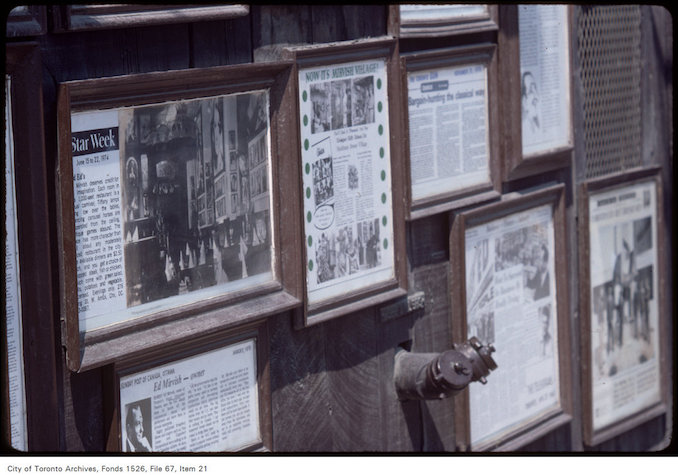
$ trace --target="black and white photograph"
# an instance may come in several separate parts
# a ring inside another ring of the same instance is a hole
[[[313,191],[316,208],[329,200],[334,197],[333,161],[331,157],[321,158],[312,164],[313,180]]]
[[[123,433],[124,437],[123,448],[123,452],[152,452],[152,434],[151,411],[151,398],[142,399],[125,405],[125,427]]]
[[[311,131],[313,134],[332,130],[331,129],[331,109],[330,98],[331,100],[330,85],[329,81],[322,83],[318,83],[310,85],[310,97],[312,105]]]
[[[336,130],[352,126],[352,106],[351,81],[350,79],[331,81],[332,124],[332,130]]]
[[[652,251],[651,220],[649,216],[628,222],[601,227],[600,232],[600,241],[604,248],[599,251],[609,259],[608,268],[611,272],[607,281],[592,288],[592,320],[594,352],[593,356],[595,368],[599,377],[612,376],[638,364],[641,364],[653,358],[656,354],[651,333],[656,330],[650,325],[650,301],[654,298],[653,279],[653,265],[648,265],[638,268],[638,256],[644,262],[643,256]]]
[[[352,115],[352,122],[354,126],[368,124],[374,122],[375,118],[374,87],[374,76],[367,76],[353,79],[353,89],[352,104],[353,108]]]
[[[314,84],[310,85],[310,95],[312,106],[311,129],[312,134],[355,126],[369,124],[375,122],[374,77],[370,75],[358,78],[337,80]]]
[[[122,193],[124,203],[125,267],[128,307],[235,281],[271,270],[270,204],[269,189],[268,114],[267,93],[255,92],[176,102],[121,111],[121,123],[127,119],[126,131],[141,130],[125,133],[126,141],[121,149],[123,170]]]
[[[523,133],[531,137],[532,136],[539,133],[540,125],[539,108],[540,108],[537,82],[532,71],[524,71],[521,77],[521,99],[522,111]]]
[[[554,335],[551,302],[547,304],[539,307],[537,311],[539,321],[540,335],[540,355],[543,357],[548,356],[552,356],[554,347]]]
[[[495,241],[496,253],[495,267],[497,271],[517,266],[522,266],[523,274],[524,297],[526,301],[534,301],[550,296],[549,254],[548,241],[545,227],[539,224],[529,226],[505,233]]]
[[[337,232],[323,232],[316,247],[315,257],[318,267],[317,278],[319,283],[354,274],[362,270],[374,268],[381,264],[381,259],[379,241],[379,224],[378,219],[357,222],[355,230],[352,224],[338,228]]]

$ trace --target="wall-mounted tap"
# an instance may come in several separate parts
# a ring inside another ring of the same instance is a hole
[[[464,389],[470,382],[479,381],[483,384],[487,382],[486,377],[490,371],[496,369],[497,365],[491,356],[495,349],[492,345],[483,345],[475,336],[461,344],[454,344],[453,349],[440,353],[413,353],[402,349],[395,354],[394,380],[399,400],[441,399],[449,397]]]

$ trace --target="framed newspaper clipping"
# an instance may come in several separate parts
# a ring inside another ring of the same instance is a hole
[[[572,406],[570,331],[564,204],[564,185],[556,185],[454,215],[450,238],[450,279],[452,330],[455,341],[464,341],[472,336],[496,347],[495,359],[500,369],[486,385],[473,385],[455,399],[457,447],[463,451],[501,451],[516,450],[571,420]]]
[[[502,94],[505,109],[502,114],[505,128],[504,136],[512,138],[506,140],[504,156],[505,180],[511,180],[546,171],[570,166],[573,146],[571,83],[572,58],[571,47],[571,23],[572,7],[567,5],[508,5],[502,6],[501,23],[502,32],[499,36],[499,47],[502,52],[500,60],[500,77],[507,79],[502,82]]]
[[[76,370],[99,365],[203,332],[216,330],[299,306],[299,251],[287,243],[299,243],[293,214],[287,206],[280,206],[280,187],[289,168],[279,153],[277,115],[287,107],[290,65],[285,62],[154,73],[62,83],[59,98],[59,226],[61,251],[62,314],[69,369]]]
[[[5,140],[4,169],[4,274],[2,340],[0,344],[0,369],[3,384],[0,399],[2,407],[3,439],[7,447],[23,452],[49,450],[59,444],[59,404],[57,400],[57,352],[53,351],[55,338],[52,251],[46,240],[50,233],[51,218],[48,187],[49,167],[45,158],[42,59],[38,42],[21,42],[6,43],[4,87]]]
[[[663,222],[661,181],[657,169],[644,169],[582,183],[579,215],[580,281],[583,413],[584,444],[591,446],[597,445],[665,412],[669,378],[667,371],[667,335],[661,332],[666,314],[662,283],[666,271],[661,233]]]
[[[413,219],[498,198],[501,187],[501,166],[499,154],[498,129],[496,46],[492,44],[483,44],[470,47],[447,48],[401,56],[401,74],[403,87],[402,106],[405,113],[403,140],[408,172],[409,218]]]
[[[397,141],[399,120],[398,107],[390,107],[390,97],[399,97],[397,43],[391,37],[287,49],[284,57],[294,60],[297,83],[297,139],[290,142],[290,153],[297,158],[298,173],[301,178],[305,281],[304,313],[296,323],[301,326],[322,321],[406,294],[406,260],[402,191],[404,187]]]
[[[106,410],[111,422],[106,450],[116,452],[135,452],[186,453],[260,451],[271,450],[272,441],[267,327],[265,321],[261,324],[251,324],[237,330],[186,343],[175,348],[170,353],[166,351],[151,353],[142,360],[117,363],[106,379],[105,389],[108,394]]]
[[[402,38],[419,38],[445,36],[497,30],[497,22],[498,10],[496,5],[478,4],[401,4],[389,6],[389,33]]]

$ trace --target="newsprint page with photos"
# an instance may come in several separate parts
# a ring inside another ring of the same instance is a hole
[[[510,368],[510,371],[499,371],[492,374],[492,384],[469,386],[471,443],[476,444],[494,439],[507,431],[535,418],[552,408],[559,406],[560,400],[557,340],[556,288],[554,274],[554,229],[551,205],[543,205],[475,226],[467,228],[465,236],[467,329],[469,337],[476,336],[485,344],[494,344],[496,352],[493,356],[499,368]]]
[[[570,108],[568,11],[568,5],[519,5],[520,62],[521,78],[522,130],[523,153],[527,155],[569,145],[571,140],[570,124],[571,120]]]
[[[256,345],[254,339],[242,342],[120,378],[120,403],[121,451],[126,452],[180,452],[231,451],[260,442],[256,358]]]
[[[385,60],[369,60],[358,62],[304,69],[299,71],[299,81],[304,202],[304,219],[308,260],[307,271],[308,300],[313,303],[384,281],[394,276],[393,237],[387,84]]]
[[[597,430],[661,401],[660,384],[657,285],[656,185],[653,180],[594,194],[589,197],[591,314],[592,398],[593,430]]]
[[[255,285],[272,279],[272,245],[268,93],[260,91],[153,105],[71,114],[79,319],[81,331],[88,331],[132,318]]]
[[[489,166],[487,84],[487,68],[481,64],[408,72],[408,104],[412,198],[416,199],[469,187],[489,181]]]

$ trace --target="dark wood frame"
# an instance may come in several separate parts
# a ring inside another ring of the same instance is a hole
[[[657,259],[656,266],[658,287],[657,289],[658,329],[667,328],[667,303],[662,282],[665,278],[668,269],[666,260],[662,258],[665,247],[664,236],[661,230],[665,227],[663,209],[663,191],[660,167],[629,170],[609,176],[591,180],[580,185],[578,201],[578,221],[579,225],[578,240],[580,269],[579,275],[581,353],[582,421],[583,441],[586,446],[594,446],[613,438],[647,421],[667,412],[671,381],[668,368],[670,359],[670,333],[658,330],[658,356],[660,387],[660,401],[601,429],[593,430],[593,386],[591,380],[591,323],[590,306],[591,302],[590,273],[590,240],[589,205],[591,194],[615,189],[630,185],[653,181],[656,187],[655,231],[657,238]]]
[[[399,129],[400,121],[400,107],[394,103],[394,98],[400,98],[398,46],[396,41],[388,36],[379,38],[284,49],[283,57],[294,61],[295,104],[291,113],[293,127],[289,127],[289,132],[295,139],[289,140],[285,152],[296,160],[295,170],[296,181],[288,183],[300,190],[303,182],[301,160],[300,127],[298,99],[298,70],[303,68],[382,58],[386,61],[387,87],[389,106],[389,118],[393,231],[394,277],[388,281],[369,286],[342,296],[329,298],[325,301],[310,305],[306,296],[302,312],[295,312],[294,321],[297,328],[314,324],[406,295],[407,291],[407,270],[404,213],[404,203],[399,191],[405,187],[398,137],[402,135]],[[298,220],[300,228],[303,224],[303,198],[298,191]],[[303,267],[304,295],[307,296],[306,271]],[[302,262],[307,262],[307,246],[303,246]]]
[[[185,359],[251,339],[255,339],[256,353],[259,423],[261,441],[239,450],[245,452],[273,450],[269,347],[268,323],[265,319],[237,328],[199,337],[182,343],[171,348],[159,348],[139,358],[122,361],[106,367],[104,374],[104,403],[106,443],[106,452],[122,452],[122,429],[120,425],[120,377],[147,370],[152,368]]]
[[[6,30],[6,37],[11,38],[44,35],[47,31],[47,15],[45,6],[37,5],[26,5],[16,7],[10,11],[7,17]]]
[[[518,14],[519,5],[499,5],[499,20],[498,48],[501,52],[499,59],[499,75],[502,79],[499,84],[502,101],[501,109],[502,135],[504,137],[502,146],[503,164],[503,180],[509,181],[549,171],[571,166],[574,141],[573,119],[574,115],[572,82],[571,77],[569,83],[570,105],[570,122],[569,127],[570,143],[559,147],[524,155],[522,141],[522,120],[520,56]],[[571,76],[573,69],[572,23],[573,7],[567,5],[569,70]]]
[[[21,289],[31,289],[30,293],[25,291],[20,303],[23,323],[23,358],[26,392],[26,418],[28,445],[30,451],[52,450],[59,445],[59,416],[57,388],[57,355],[54,307],[55,302],[52,290],[52,256],[50,247],[45,245],[45,240],[50,234],[50,218],[44,132],[44,119],[40,46],[36,43],[10,43],[6,47],[6,72],[11,80],[11,114],[15,163],[15,183],[20,282]],[[2,392],[3,408],[9,417],[7,373],[3,378],[5,386]],[[7,361],[6,331],[2,343],[2,365],[6,369]],[[2,328],[6,330],[6,324],[3,320]],[[9,430],[9,419],[5,427]]]
[[[54,28],[56,32],[122,28],[175,23],[230,19],[249,15],[249,5],[165,5],[139,4],[135,5],[117,4],[102,5],[90,4],[88,5],[64,5],[54,9]]]
[[[413,220],[456,208],[464,207],[499,198],[501,191],[501,170],[499,133],[499,108],[497,65],[497,52],[495,44],[478,44],[480,45],[439,49],[426,52],[414,53],[401,56],[401,71],[403,123],[402,145],[399,146],[404,150],[407,183],[406,188],[408,207],[408,219]],[[486,67],[487,79],[487,92],[486,96],[488,140],[488,168],[489,178],[487,182],[469,187],[446,192],[428,197],[416,199],[412,198],[412,188],[410,154],[408,98],[408,74],[414,71],[443,68],[451,68],[482,63]]]
[[[290,95],[290,62],[275,62],[145,74],[68,82],[60,85],[58,105],[59,161],[58,185],[58,213],[61,295],[61,316],[68,369],[76,371],[103,365],[124,357],[130,357],[171,341],[178,342],[190,337],[232,326],[291,309],[300,305],[301,285],[299,281],[301,253],[294,244],[302,241],[297,224],[298,215],[284,201],[288,199],[295,203],[296,192],[284,186],[291,174],[281,144],[283,140],[277,124],[284,123]],[[251,91],[269,88],[270,133],[271,137],[271,177],[273,200],[271,214],[275,255],[273,262],[273,281],[223,295],[144,316],[106,328],[94,330],[83,336],[79,332],[77,296],[74,207],[70,119],[73,112],[141,105]]]
[[[451,20],[413,21],[402,21],[400,13],[400,5],[390,5],[388,18],[388,32],[396,37],[405,38],[416,38],[446,36],[456,35],[489,31],[494,31],[498,29],[498,23],[497,19],[498,13],[497,5],[487,5],[487,14],[480,15],[476,17],[455,19]]]
[[[465,232],[467,227],[488,222],[543,205],[551,204],[554,230],[554,273],[557,291],[555,304],[557,309],[558,361],[559,369],[560,407],[549,411],[534,419],[527,420],[520,426],[507,431],[493,439],[473,446],[470,439],[469,391],[465,391],[455,398],[455,433],[458,449],[462,451],[514,451],[572,420],[573,408],[570,317],[569,306],[567,247],[564,185],[554,185],[541,190],[514,196],[507,196],[505,200],[456,214],[453,220],[450,236],[450,265],[451,323],[454,342],[467,341],[466,289],[465,268]],[[513,371],[514,368],[499,368],[495,371]],[[487,384],[492,384],[490,373]]]

